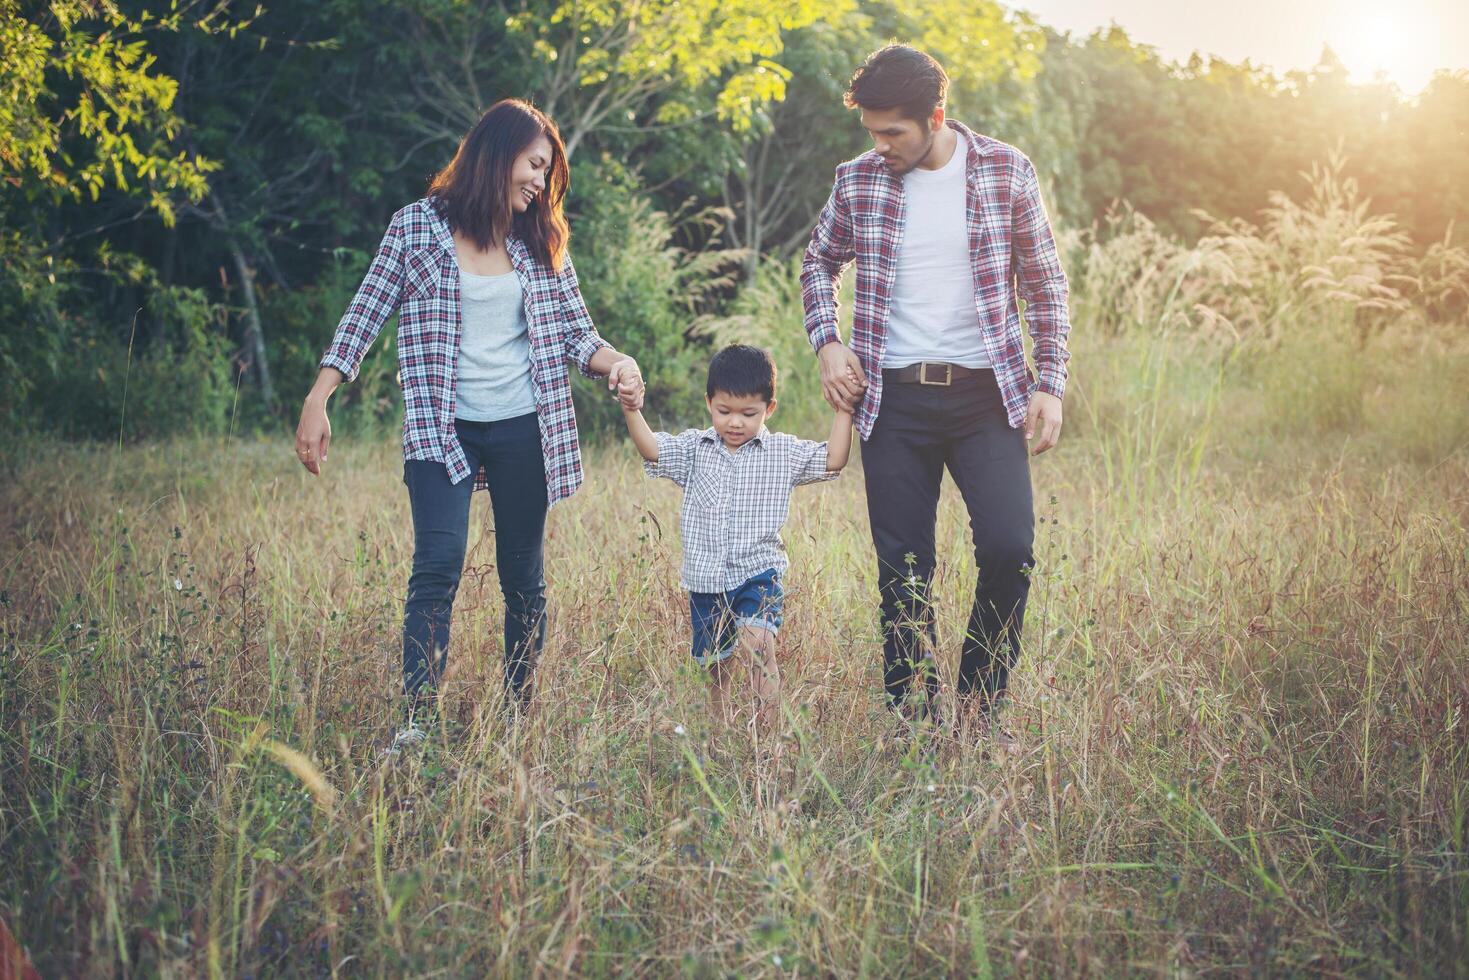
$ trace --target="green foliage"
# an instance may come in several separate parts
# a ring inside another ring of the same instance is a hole
[[[115,288],[133,286],[145,297],[133,316],[122,322],[77,315],[77,269],[28,243],[22,235],[8,234],[0,243],[0,315],[8,325],[0,334],[0,419],[15,428],[76,438],[139,439],[178,433],[214,434],[227,430],[234,404],[230,357],[221,326],[226,311],[201,289],[162,285],[136,257],[112,253],[105,246],[90,256],[92,275]]]
[[[1373,212],[1353,178],[1343,176],[1344,162],[1339,158],[1311,170],[1302,195],[1273,192],[1258,226],[1241,218],[1226,221],[1198,212],[1207,232],[1194,245],[1164,232],[1145,216],[1128,208],[1109,214],[1103,226],[1067,239],[1073,281],[1074,320],[1111,335],[1137,329],[1187,329],[1232,342],[1247,340],[1274,342],[1304,322],[1373,331],[1404,320],[1440,319],[1469,288],[1469,250],[1443,242],[1421,259],[1413,258],[1408,237],[1391,216]]]
[[[24,234],[6,229],[0,236],[0,320],[7,324],[0,332],[0,417],[9,429],[19,428],[29,422],[31,398],[37,385],[56,372],[61,359],[68,316],[64,311],[73,298],[68,295],[74,287],[66,262],[61,263]]]
[[[140,194],[163,220],[172,224],[176,196],[196,201],[206,192],[206,174],[218,166],[176,144],[180,120],[173,108],[179,83],[156,69],[156,60],[143,37],[147,30],[177,30],[178,15],[160,20],[145,12],[137,21],[124,16],[113,4],[70,0],[51,0],[23,11],[19,0],[0,0],[0,164],[3,174],[33,192],[97,200],[105,188]],[[221,15],[227,4],[218,5],[213,14]]]
[[[235,387],[229,354],[219,328],[225,311],[199,290],[180,287],[156,287],[143,313],[164,326],[166,335],[146,345],[121,346],[95,334],[79,333],[44,385],[38,388],[31,407],[33,424],[69,438],[139,440],[173,434],[219,435],[229,431]]]
[[[1402,317],[1460,323],[1469,305],[1469,259],[1463,249],[1469,171],[1442,164],[1469,156],[1469,72],[1442,73],[1412,102],[1383,85],[1352,86],[1335,60],[1285,75],[1200,57],[1172,65],[1116,28],[1080,39],[1058,34],[994,2],[788,4],[521,0],[508,6],[449,0],[328,0],[307,4],[170,4],[156,0],[0,2],[0,177],[8,191],[0,210],[0,376],[5,420],[30,426],[38,387],[57,378],[63,351],[109,377],[134,354],[162,350],[170,328],[150,315],[159,289],[194,289],[230,315],[205,319],[213,353],[178,335],[166,342],[210,362],[251,351],[242,265],[261,307],[266,364],[290,416],[353,286],[350,278],[396,208],[417,197],[488,102],[509,94],[534,99],[557,119],[576,163],[574,255],[598,326],[650,368],[655,413],[688,417],[711,340],[793,303],[783,263],[802,250],[837,163],[864,150],[867,139],[840,99],[853,67],[889,39],[909,40],[937,54],[951,76],[950,114],[1027,152],[1042,177],[1051,213],[1068,240],[1079,330],[1189,329],[1218,338],[1273,337],[1302,310],[1370,333]],[[397,426],[391,325],[359,379],[337,402],[363,431]],[[282,424],[262,406],[254,367],[238,386],[211,386],[239,426]],[[1340,152],[1330,201],[1276,195]],[[582,385],[589,432],[618,426],[610,405]],[[810,361],[793,351],[779,355],[786,370]],[[793,384],[787,412],[806,402]]]
[[[759,107],[784,98],[789,72],[775,60],[783,46],[783,33],[805,26],[821,17],[838,18],[853,10],[853,0],[824,3],[806,0],[774,5],[757,0],[580,0],[527,8],[506,20],[509,44],[530,46],[545,75],[548,109],[572,118],[569,146],[573,150],[587,130],[621,109],[637,114],[654,95],[669,90],[696,92],[709,81],[717,84],[712,107],[715,115],[738,129],[747,128]],[[666,123],[688,118],[699,110],[677,99],[664,103],[655,120]]]
[[[713,248],[695,250],[676,244],[680,235],[709,236],[712,232],[710,213],[696,210],[670,213],[657,210],[646,195],[638,190],[634,176],[609,158],[591,166],[579,161],[573,187],[577,189],[573,256],[584,296],[600,333],[620,349],[635,356],[644,370],[650,395],[645,412],[654,425],[676,426],[698,424],[702,412],[707,347],[696,339],[706,313],[722,292],[732,288],[739,254]],[[595,382],[581,385],[580,419],[588,432],[621,428],[621,413],[604,388]]]

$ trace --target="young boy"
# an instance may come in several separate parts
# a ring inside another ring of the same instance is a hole
[[[838,411],[826,444],[768,431],[764,425],[776,409],[776,367],[768,352],[751,346],[733,344],[717,352],[709,367],[705,398],[713,424],[705,430],[690,429],[676,435],[651,431],[639,410],[624,406],[625,423],[650,476],[667,478],[685,489],[680,521],[684,552],[680,585],[689,591],[693,660],[710,670],[712,709],[726,721],[731,720],[731,660],[737,653],[748,660],[756,704],[755,718],[763,728],[769,725],[779,691],[775,637],[782,621],[783,592],[780,578],[789,565],[779,533],[787,515],[791,490],[798,485],[835,479],[849,458],[852,416]]]

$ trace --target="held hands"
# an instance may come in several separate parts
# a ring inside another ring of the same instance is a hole
[[[1025,437],[1027,442],[1034,441],[1031,447],[1031,455],[1039,455],[1057,444],[1062,424],[1062,400],[1051,394],[1037,391],[1031,395],[1025,426]]]
[[[630,357],[624,357],[609,368],[607,375],[608,391],[615,393],[624,411],[641,410],[644,401],[645,387],[641,372],[634,359]]]
[[[868,384],[859,359],[849,348],[839,342],[834,341],[822,346],[818,353],[823,395],[834,410],[852,412],[865,395]]]

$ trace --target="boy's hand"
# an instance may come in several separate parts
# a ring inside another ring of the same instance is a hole
[[[643,402],[644,384],[640,369],[632,357],[625,357],[611,366],[607,376],[608,389],[615,393],[623,407],[628,410],[641,409]]]

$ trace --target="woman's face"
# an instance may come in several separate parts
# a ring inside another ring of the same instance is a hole
[[[524,213],[545,189],[553,159],[551,145],[544,135],[538,137],[515,159],[510,176],[509,198],[515,213]]]

